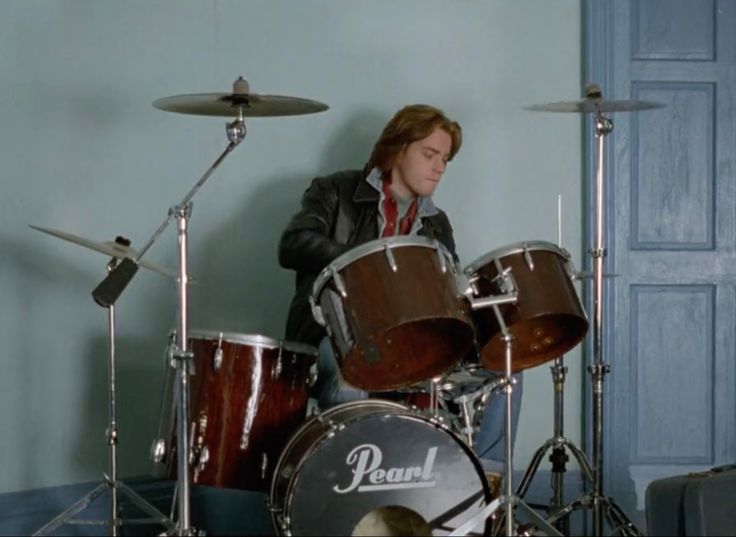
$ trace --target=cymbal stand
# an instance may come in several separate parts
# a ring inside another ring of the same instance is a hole
[[[517,490],[519,496],[524,497],[539,466],[545,454],[551,449],[552,452],[549,459],[552,464],[552,486],[553,494],[547,509],[548,513],[553,516],[557,515],[564,507],[564,475],[569,458],[565,451],[567,449],[573,454],[588,482],[593,483],[593,472],[583,452],[571,441],[564,437],[564,416],[563,412],[564,400],[564,386],[567,369],[563,364],[563,357],[557,357],[551,369],[554,386],[554,429],[553,436],[549,439],[534,453],[529,466],[521,480]],[[569,534],[568,512],[564,517],[556,519],[554,525],[564,534]]]
[[[603,536],[605,517],[614,532],[629,536],[642,536],[641,532],[626,516],[622,509],[610,498],[603,494],[603,411],[605,375],[610,372],[610,366],[603,361],[603,347],[603,263],[605,256],[603,225],[604,189],[604,139],[613,129],[613,122],[602,114],[596,105],[595,120],[595,134],[597,141],[596,190],[595,215],[595,246],[590,252],[594,262],[593,280],[594,286],[593,347],[593,362],[588,368],[593,384],[593,437],[592,450],[593,490],[579,499],[573,501],[548,520],[552,522],[576,509],[591,508],[593,512],[593,536]],[[599,91],[588,96],[595,104],[601,95]]]
[[[166,218],[138,254],[135,260],[125,259],[92,294],[101,306],[114,302],[137,269],[137,263],[167,227],[173,217],[177,219],[178,255],[179,265],[178,288],[178,328],[176,332],[176,339],[171,352],[172,357],[171,364],[177,371],[178,382],[175,386],[174,393],[176,400],[177,472],[176,492],[177,496],[178,514],[177,534],[184,536],[193,535],[198,532],[191,526],[190,503],[190,450],[188,430],[189,414],[189,376],[194,375],[193,354],[188,348],[188,286],[190,279],[188,271],[188,223],[192,208],[191,199],[231,151],[245,138],[246,130],[243,114],[244,103],[238,106],[238,117],[233,121],[226,124],[226,133],[230,142],[224,151],[184,197],[179,204],[170,209]],[[120,275],[115,274],[118,270],[122,271]]]
[[[107,306],[108,316],[109,359],[108,364],[108,415],[109,423],[106,431],[108,450],[109,475],[104,473],[104,481],[62,513],[50,521],[32,535],[47,535],[53,532],[62,525],[73,525],[78,524],[104,526],[109,526],[110,535],[119,536],[119,528],[127,523],[141,524],[147,522],[155,522],[169,529],[175,527],[173,522],[122,482],[118,480],[118,467],[117,446],[119,438],[119,431],[117,423],[115,369],[115,322],[114,305]],[[72,518],[85,509],[107,490],[110,494],[110,518],[106,520],[81,520]],[[127,496],[136,505],[148,514],[152,518],[140,519],[124,519],[120,517],[120,510],[118,492]],[[108,273],[112,272],[117,264],[117,259],[113,258],[107,265]],[[117,237],[116,242],[123,243],[124,239]]]
[[[536,523],[536,527],[548,535],[557,536],[562,535],[519,497],[513,492],[513,455],[511,426],[512,416],[511,401],[514,382],[512,376],[512,355],[513,337],[510,333],[499,309],[499,304],[517,302],[518,289],[509,273],[510,269],[505,270],[500,266],[500,262],[496,260],[499,277],[499,287],[504,295],[480,299],[470,299],[471,305],[474,309],[488,306],[492,307],[503,337],[505,351],[504,384],[503,389],[505,397],[504,439],[505,455],[505,467],[504,494],[490,503],[450,534],[454,536],[466,535],[473,529],[493,515],[498,509],[503,508],[505,514],[504,518],[505,532],[507,536],[517,535],[514,514],[514,508],[523,508],[528,516]]]

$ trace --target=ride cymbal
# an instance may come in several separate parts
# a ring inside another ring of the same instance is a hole
[[[299,115],[321,112],[329,108],[326,104],[313,100],[295,97],[251,93],[247,81],[240,77],[234,82],[232,93],[184,94],[161,98],[153,102],[154,107],[166,111],[185,114],[211,116],[222,116],[267,117]]]
[[[584,99],[576,101],[564,101],[528,106],[524,110],[571,113],[603,113],[627,111],[637,111],[664,107],[663,104],[654,102],[633,100],[614,100],[592,99]]]
[[[135,260],[138,254],[135,249],[120,243],[113,241],[109,241],[101,243],[62,231],[32,225],[28,225],[33,229],[46,233],[53,236],[85,247],[90,249],[119,259],[128,258]],[[175,278],[179,277],[176,272],[143,259],[137,262],[140,266],[169,277]]]
[[[626,111],[637,111],[664,107],[664,104],[655,102],[635,100],[607,100],[603,99],[602,91],[596,83],[586,84],[586,98],[581,100],[553,102],[525,107],[525,110],[570,113],[604,113]]]

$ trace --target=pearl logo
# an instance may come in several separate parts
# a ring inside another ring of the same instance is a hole
[[[334,491],[340,494],[344,494],[354,491],[361,492],[434,487],[436,483],[434,476],[433,467],[438,447],[432,447],[428,449],[424,462],[421,466],[405,467],[394,467],[386,469],[381,467],[383,456],[381,449],[373,444],[362,444],[352,449],[346,458],[346,464],[352,467],[353,480],[346,488],[341,488],[337,485],[333,487]]]

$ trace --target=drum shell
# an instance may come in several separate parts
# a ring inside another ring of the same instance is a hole
[[[279,459],[271,486],[270,503],[274,527],[278,533],[285,535],[317,534],[328,535],[350,535],[362,516],[379,506],[398,506],[410,508],[433,524],[434,536],[449,532],[474,514],[491,500],[491,493],[480,464],[471,451],[454,433],[404,406],[394,402],[374,399],[341,404],[311,419],[295,433]],[[374,491],[363,494],[354,491],[341,498],[330,489],[308,479],[309,472],[314,477],[314,465],[323,460],[327,462],[322,475],[333,480],[328,485],[345,486],[347,471],[341,475],[337,469],[346,461],[327,456],[337,445],[344,443],[344,454],[355,444],[374,442],[383,448],[385,465],[389,466],[397,460],[391,456],[405,457],[417,454],[421,460],[423,451],[432,446],[439,447],[435,469],[439,483],[432,489],[418,488],[414,491]],[[323,508],[335,509],[333,518],[322,517],[302,504],[312,499]],[[418,439],[416,434],[401,435],[401,425],[410,425],[414,432],[427,433],[427,438]],[[393,450],[386,447],[390,444],[394,446]],[[398,438],[391,438],[394,431]],[[307,516],[313,520],[303,520]]]
[[[408,386],[449,371],[473,346],[474,330],[467,303],[457,289],[455,268],[451,258],[442,260],[441,256],[450,255],[438,244],[419,237],[399,241],[387,239],[381,242],[390,249],[397,270],[392,269],[384,248],[346,262],[338,258],[333,266],[340,278],[347,296],[343,297],[333,277],[323,278],[324,284],[315,286],[314,301],[321,307],[343,377],[351,385],[369,391],[389,391]]]
[[[550,243],[538,241],[509,247],[488,255],[479,262],[475,262],[465,271],[473,283],[473,296],[479,298],[502,294],[494,280],[499,276],[498,262],[502,270],[510,269],[518,293],[516,303],[500,305],[499,310],[512,338],[512,372],[518,372],[561,356],[579,343],[587,334],[588,320],[572,282],[569,258],[563,251]],[[481,361],[485,367],[493,371],[503,371],[505,367],[505,345],[501,328],[492,307],[474,310],[473,314]]]
[[[226,334],[221,341],[217,332],[192,332],[188,345],[193,354],[195,373],[190,379],[190,417],[188,430],[192,459],[190,478],[193,484],[264,492],[268,490],[276,462],[289,437],[306,419],[309,388],[315,377],[316,349],[308,346],[278,341],[259,335]],[[173,405],[164,404],[159,429],[159,437],[165,439],[168,448],[163,459],[154,465],[154,475],[176,480],[176,420]],[[168,366],[166,383],[173,384],[176,376]]]

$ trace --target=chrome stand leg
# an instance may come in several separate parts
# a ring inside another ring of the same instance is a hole
[[[159,524],[172,531],[176,526],[173,522],[128,487],[118,480],[118,470],[117,447],[119,436],[117,423],[115,361],[115,311],[113,305],[108,305],[108,338],[109,342],[108,365],[108,415],[109,423],[106,432],[109,455],[108,460],[109,474],[104,474],[104,481],[87,494],[78,500],[70,507],[39,529],[34,535],[48,535],[63,525],[86,525],[105,526],[109,527],[109,534],[113,536],[119,536],[119,528],[129,522],[138,524],[148,522]],[[106,492],[110,493],[110,517],[106,520],[81,520],[73,518]],[[152,518],[144,519],[124,519],[120,517],[119,492],[130,498],[132,502],[148,514]],[[107,264],[108,273],[113,271],[118,261],[114,259]]]

